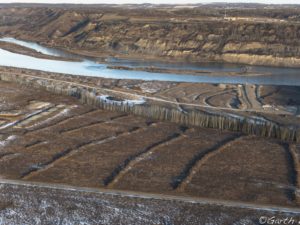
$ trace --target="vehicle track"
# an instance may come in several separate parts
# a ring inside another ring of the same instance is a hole
[[[247,110],[252,108],[252,106],[250,101],[247,95],[247,93],[244,85],[238,85],[239,99],[242,104],[243,107],[242,108],[243,110]]]
[[[203,100],[204,104],[208,106],[216,107],[218,106],[215,106],[208,102],[211,100],[211,99],[217,96],[222,95],[229,93],[230,93],[235,89],[227,90],[229,89],[222,91],[209,95],[205,97],[204,98]]]
[[[180,104],[180,102],[178,98],[175,98],[176,102],[178,103],[177,107],[180,112],[187,114],[187,110],[186,112],[184,109]]]
[[[200,99],[200,97],[204,96],[202,95],[206,96],[204,95],[211,93],[211,91],[207,91],[202,93],[196,95],[196,96],[193,97],[193,100],[196,101]],[[203,99],[202,100],[203,102]]]
[[[70,85],[74,85],[80,87],[86,88],[90,88],[96,90],[100,90],[116,94],[122,94],[126,96],[131,96],[135,98],[142,98],[146,100],[156,101],[159,102],[173,104],[177,106],[179,104],[183,106],[188,106],[206,108],[210,109],[223,110],[227,110],[241,112],[241,111],[246,112],[261,112],[274,114],[282,114],[281,110],[277,111],[273,111],[269,112],[268,110],[258,109],[239,109],[223,107],[215,107],[206,105],[191,103],[183,103],[185,102],[178,103],[175,101],[167,100],[160,98],[156,97],[152,97],[145,95],[137,94],[133,94],[128,92],[110,89],[105,88],[101,88],[84,84],[83,84],[61,80],[30,75],[19,73],[14,73],[14,75],[32,78],[39,79],[56,82],[64,83]],[[2,73],[5,74],[10,74],[8,73]]]
[[[250,104],[253,109],[261,109],[262,107],[262,105],[258,98],[258,92],[257,85],[254,85],[256,86],[246,84],[245,86],[244,84],[245,93],[247,97],[247,102],[248,100]]]

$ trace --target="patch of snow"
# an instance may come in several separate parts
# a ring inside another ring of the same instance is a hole
[[[70,110],[71,109],[67,108],[65,109],[53,116],[39,123],[34,124],[31,126],[25,128],[33,128],[39,126],[43,124],[45,124],[59,117],[63,116],[68,115],[68,114]]]
[[[272,108],[274,107],[268,104],[267,104],[262,106],[264,109],[267,108]]]
[[[12,141],[16,139],[18,137],[14,135],[12,135],[10,136],[4,140],[2,141],[0,141],[0,147],[3,147],[10,143]]]
[[[21,121],[19,120],[15,121],[14,121],[6,124],[2,126],[0,126],[0,130],[13,126],[19,123]],[[34,112],[30,114],[29,114],[24,118],[21,120],[23,121],[33,116],[42,112],[44,110],[39,110]]]
[[[98,96],[96,97],[100,99],[100,100],[105,102],[109,104],[124,105],[131,105],[129,106],[136,105],[141,105],[145,103],[145,100],[143,98],[137,99],[125,99],[120,101],[116,100],[109,99],[109,97],[112,97],[108,95],[100,95],[102,96]]]
[[[0,130],[3,129],[7,128],[14,125],[15,124],[17,123],[15,121],[10,123],[4,124],[4,125],[0,127]]]
[[[242,116],[234,114],[229,113],[225,114],[231,117],[242,121],[245,120],[250,123],[257,124],[266,124],[268,121],[265,119],[260,117],[254,116],[253,116],[249,118]]]
[[[136,86],[139,87],[142,91],[144,93],[148,93],[153,94],[158,92],[162,90],[165,90],[171,88],[171,86],[173,85],[164,83],[158,82],[145,82]]]

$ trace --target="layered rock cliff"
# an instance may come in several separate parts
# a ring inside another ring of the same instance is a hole
[[[48,6],[41,6],[34,8],[26,6],[7,6],[0,8],[0,35],[5,36],[13,36],[18,38],[36,41],[52,46],[64,48],[84,54],[91,54],[95,56],[105,56],[112,55],[151,58],[162,58],[166,59],[199,61],[203,60],[220,61],[258,65],[266,65],[296,67],[300,67],[300,22],[298,18],[300,8],[285,8],[280,11],[278,8],[261,10],[254,8],[229,9],[223,16],[224,8],[212,7],[198,7],[191,9],[178,9],[174,7],[157,8],[113,7],[87,7],[83,8],[59,6],[54,7]]]

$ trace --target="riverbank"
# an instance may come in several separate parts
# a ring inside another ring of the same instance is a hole
[[[262,76],[271,75],[271,73],[268,74],[264,73],[261,74],[253,72],[244,71],[238,72],[219,72],[207,70],[196,70],[176,69],[171,69],[155,67],[154,66],[150,67],[139,67],[119,66],[109,66],[111,65],[107,66],[108,69],[134,71],[144,71],[154,73],[165,73],[176,74],[187,75],[202,76],[200,75],[217,76],[244,76],[248,77],[255,76]]]
[[[70,57],[76,60],[68,61],[43,59],[11,52],[0,48],[0,54],[2,59],[0,62],[0,66],[7,66],[30,69],[40,70],[57,73],[98,77],[118,79],[126,79],[155,81],[163,81],[195,83],[213,83],[218,84],[222,83],[231,84],[282,85],[291,86],[300,86],[300,81],[298,78],[298,70],[294,69],[265,67],[259,67],[241,68],[240,65],[212,64],[200,64],[196,65],[190,64],[173,64],[158,62],[135,61],[116,59],[108,59],[108,63],[100,64],[90,59],[84,59],[77,55],[71,55],[62,51],[57,56],[64,57]],[[46,48],[35,43],[29,43],[13,39],[12,43],[17,43],[21,42],[21,46],[30,46],[34,50],[46,52],[58,51],[58,50]],[[282,79],[282,74],[285,74],[285,79]],[[182,74],[185,70],[188,74]],[[150,64],[150,67],[144,67]],[[78,59],[83,61],[77,62]],[[208,71],[206,74],[204,71]]]
[[[187,56],[183,54],[183,56],[177,55],[151,55],[138,53],[134,52],[128,53],[124,53],[116,51],[108,50],[103,50],[99,51],[92,48],[90,49],[81,48],[62,45],[59,43],[49,42],[47,41],[25,36],[22,36],[22,39],[28,41],[33,41],[41,44],[49,48],[53,48],[58,49],[67,53],[74,54],[80,56],[84,58],[89,58],[97,61],[101,63],[105,63],[108,58],[116,58],[126,60],[141,60],[151,62],[179,63],[217,63],[222,64],[226,63],[231,64],[239,64],[243,67],[252,66],[266,66],[282,68],[291,68],[300,69],[300,57],[281,57],[274,55],[245,54],[244,52],[237,54],[231,52],[219,54],[211,54],[208,56],[203,55],[193,56]]]
[[[241,4],[227,11],[228,17],[224,18],[224,10],[214,5],[198,6],[194,8],[150,7],[141,8],[137,7],[127,7],[123,8],[118,6],[100,6],[93,8],[85,7],[79,8],[72,5],[64,6],[30,8],[25,5],[15,8],[8,5],[0,11],[4,16],[0,24],[0,33],[26,40],[34,41],[50,47],[64,49],[84,55],[103,58],[109,56],[121,58],[138,58],[162,60],[198,62],[205,61],[224,62],[287,67],[300,67],[300,57],[299,44],[298,30],[300,25],[298,19],[299,9],[280,6],[265,7],[263,13],[258,6],[250,9]],[[46,21],[43,24],[37,21]],[[37,19],[32,21],[32,17]],[[15,17],[11,17],[13,13]]]
[[[30,56],[37,58],[55,60],[66,61],[75,62],[79,62],[80,61],[73,58],[70,58],[57,56],[53,56],[41,53],[30,48],[29,48],[12,43],[6,42],[0,40],[0,48],[11,52],[14,53]]]

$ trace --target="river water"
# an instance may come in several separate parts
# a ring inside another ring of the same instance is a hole
[[[211,83],[217,83],[246,84],[244,83],[271,85],[283,85],[300,86],[300,69],[255,66],[251,66],[251,72],[254,73],[264,74],[257,76],[230,76],[225,74],[232,72],[241,72],[243,66],[236,64],[210,63],[167,63],[147,61],[137,60],[125,60],[113,58],[108,58],[105,63],[98,63],[90,59],[58,50],[45,47],[33,42],[22,41],[12,38],[0,38],[0,41],[4,41],[17,44],[25,47],[30,48],[47,55],[65,57],[82,58],[81,62],[74,62],[58,60],[43,59],[25,55],[10,52],[0,48],[0,66],[6,66],[38,70],[60,73],[108,78],[123,79],[130,79],[153,80],[163,81],[184,82]],[[208,71],[208,73],[203,73],[200,75],[177,74],[167,73],[158,73],[139,71],[108,69],[108,65],[116,65],[134,67],[147,67],[151,66],[170,69],[187,70],[195,70]],[[211,75],[211,71],[215,74],[222,73],[222,75]]]

